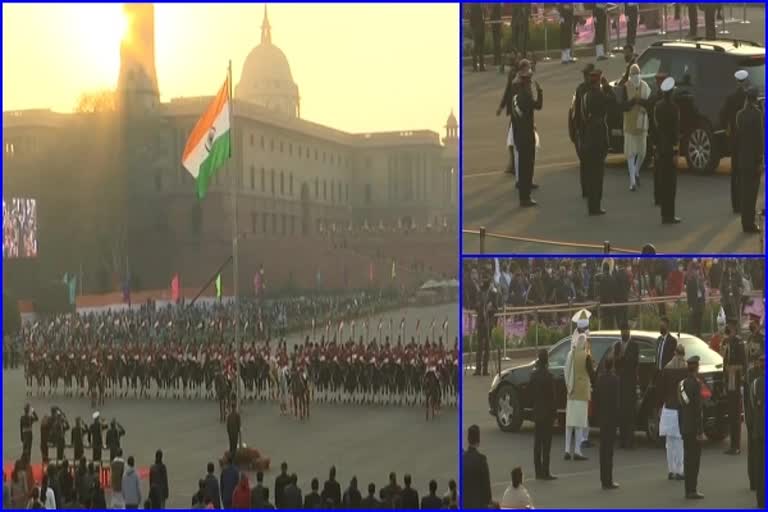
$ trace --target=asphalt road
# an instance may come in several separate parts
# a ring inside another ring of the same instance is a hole
[[[289,472],[296,472],[303,491],[308,493],[313,476],[324,482],[331,465],[336,465],[340,484],[344,490],[353,476],[357,476],[361,491],[372,481],[379,488],[387,483],[388,472],[395,471],[401,484],[403,473],[411,472],[415,487],[421,495],[427,492],[429,479],[437,479],[440,495],[447,491],[449,479],[458,480],[458,416],[455,408],[445,409],[435,421],[426,422],[422,408],[353,406],[349,405],[313,405],[309,422],[301,423],[290,417],[280,417],[277,404],[257,402],[247,404],[243,411],[244,441],[272,459],[272,469],[264,478],[272,488],[282,460],[289,463]],[[218,407],[213,401],[141,400],[107,400],[100,412],[105,419],[117,418],[128,431],[122,445],[126,456],[133,455],[139,467],[149,467],[154,461],[154,450],[162,448],[169,471],[170,507],[187,508],[209,461],[216,463],[228,446],[225,428],[218,421]],[[21,454],[18,420],[26,400],[22,370],[3,371],[3,461],[6,466]],[[53,405],[60,405],[72,422],[78,416],[90,419],[92,411],[86,399],[35,399],[30,402],[38,412],[47,411]],[[439,313],[438,326],[448,313],[456,317],[456,304],[432,308],[415,308],[393,312],[396,327],[404,313],[410,319],[421,318],[422,325],[429,325],[433,314]],[[32,463],[39,463],[39,431],[35,428]],[[147,481],[142,481],[142,491],[145,498],[148,491]],[[451,333],[456,331],[456,321],[451,324]],[[252,474],[250,478],[253,487],[256,476]]]
[[[647,242],[653,243],[660,253],[760,253],[760,236],[742,234],[739,216],[732,214],[730,204],[729,159],[724,159],[715,175],[700,175],[687,171],[683,159],[678,166],[677,214],[685,222],[675,226],[662,225],[659,210],[653,206],[651,169],[641,172],[641,189],[636,193],[629,192],[627,169],[622,155],[610,156],[604,183],[603,206],[609,213],[601,217],[590,217],[579,192],[578,161],[567,131],[567,113],[575,87],[582,80],[580,71],[584,63],[595,59],[583,59],[575,65],[561,65],[558,60],[539,63],[534,77],[544,89],[544,109],[536,114],[536,122],[541,139],[541,149],[537,157],[534,181],[542,187],[533,194],[540,205],[536,208],[519,208],[513,177],[502,173],[508,160],[505,141],[508,118],[494,115],[504,90],[506,76],[493,71],[474,73],[465,67],[463,77],[463,228],[476,230],[483,225],[488,231],[521,237],[572,242],[600,244],[607,240],[614,246],[639,250]],[[485,253],[550,253],[591,252],[581,249],[487,238]],[[731,24],[727,27],[734,37],[764,42],[764,8],[757,7],[748,9],[750,25]],[[618,78],[624,70],[623,59],[619,56],[597,64],[609,79]],[[465,234],[463,240],[464,253],[479,253],[478,235]],[[655,36],[638,39],[638,53],[659,38]],[[764,205],[764,184],[761,182],[758,205]]]
[[[465,431],[471,423],[479,425],[481,433],[480,451],[487,456],[490,468],[493,500],[500,501],[509,482],[511,469],[518,465],[522,467],[527,487],[537,508],[755,508],[755,496],[749,489],[746,470],[746,440],[740,457],[723,455],[728,440],[718,443],[705,442],[702,458],[702,467],[699,479],[699,491],[706,495],[702,501],[685,500],[683,482],[668,482],[665,451],[649,444],[642,432],[636,434],[638,448],[631,451],[616,449],[614,459],[614,480],[622,486],[619,490],[609,492],[601,490],[599,467],[599,432],[593,428],[590,437],[595,447],[583,449],[589,460],[582,462],[563,461],[564,439],[563,431],[557,431],[553,437],[551,468],[558,480],[550,482],[536,481],[533,477],[533,424],[525,421],[522,431],[517,433],[505,433],[498,429],[494,418],[488,414],[487,394],[491,383],[491,377],[476,377],[465,374],[464,382],[463,427]],[[510,365],[526,363],[527,360],[511,361]]]

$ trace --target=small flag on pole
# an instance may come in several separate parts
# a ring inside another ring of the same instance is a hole
[[[217,276],[215,283],[216,287],[216,295],[219,300],[222,298],[222,286],[221,275],[220,272]]]
[[[396,262],[393,258],[392,262],[391,277],[393,279],[397,278],[396,277]]]

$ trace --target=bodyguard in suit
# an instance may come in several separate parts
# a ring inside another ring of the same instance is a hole
[[[556,392],[554,378],[548,369],[548,352],[543,349],[538,352],[538,359],[530,380],[530,388],[533,399],[533,415],[535,423],[534,448],[534,462],[536,479],[547,480],[553,480],[557,478],[550,473],[550,458],[553,424],[556,418],[557,409],[556,402]]]
[[[664,369],[674,356],[677,340],[669,331],[669,321],[667,317],[661,317],[660,322],[660,336],[657,340],[656,355],[656,368],[659,374]]]
[[[764,126],[763,122],[764,114],[758,104],[758,90],[754,87],[749,87],[746,93],[746,101],[742,109],[736,115],[736,148],[738,169],[732,169],[732,173],[737,172],[739,176],[742,230],[746,233],[759,233],[760,229],[755,222],[756,204],[760,181],[760,174],[764,164]]]
[[[478,425],[471,425],[468,430],[468,442],[469,446],[463,455],[462,467],[463,469],[463,480],[462,507],[466,509],[487,509],[492,500],[489,470],[486,456],[480,453],[478,449],[480,442],[480,433]]]
[[[728,321],[728,336],[724,343],[724,353],[723,364],[725,384],[727,395],[730,447],[725,453],[729,455],[739,455],[741,443],[741,420],[742,386],[744,382],[744,373],[747,366],[745,348],[738,334],[738,321],[733,318]]]
[[[574,94],[573,105],[571,112],[569,129],[571,140],[574,144],[579,159],[579,163],[581,194],[582,198],[587,198],[587,169],[588,159],[583,149],[583,143],[585,127],[584,126],[584,116],[582,115],[583,99],[591,87],[590,76],[591,72],[595,69],[594,64],[588,63],[582,70],[583,82],[578,85]]]
[[[657,180],[659,185],[662,224],[677,224],[682,221],[675,215],[675,206],[677,183],[677,172],[674,161],[674,150],[678,143],[680,130],[680,116],[679,109],[673,98],[673,90],[675,86],[675,79],[668,76],[661,84],[661,99],[655,103],[653,117],[655,125],[656,167]]]
[[[589,160],[586,167],[587,179],[588,215],[602,215],[606,213],[601,207],[605,161],[608,152],[609,136],[607,122],[607,116],[610,106],[615,104],[615,95],[606,78],[602,76],[602,71],[595,69],[590,72],[590,88],[583,98],[582,114],[584,119],[584,128],[583,151]]]
[[[683,462],[685,482],[685,498],[690,499],[702,499],[703,495],[697,491],[697,486],[701,455],[701,442],[703,438],[703,422],[701,392],[701,386],[698,375],[699,363],[699,356],[692,356],[687,361],[688,375],[682,382],[679,389],[681,409],[679,414],[680,432],[683,438],[684,450],[684,457]]]
[[[613,463],[614,447],[619,417],[619,405],[620,401],[619,386],[619,379],[613,371],[614,363],[612,358],[608,357],[603,364],[604,370],[598,378],[596,388],[596,403],[599,417],[600,433],[600,477],[603,490],[617,489],[620,485],[613,481]]]
[[[636,342],[632,339],[628,324],[624,322],[621,328],[621,341],[616,343],[614,350],[614,356],[616,363],[616,371],[619,381],[620,407],[619,418],[620,440],[620,447],[629,449],[634,448],[634,437],[637,399],[636,392],[638,380],[639,348]]]
[[[736,81],[736,89],[727,96],[720,111],[720,123],[721,129],[725,129],[731,154],[731,201],[733,213],[741,213],[741,185],[739,179],[740,175],[739,173],[740,165],[738,160],[739,154],[737,146],[737,134],[736,119],[739,112],[744,106],[746,99],[746,94],[748,73],[744,70],[738,70],[733,74]]]

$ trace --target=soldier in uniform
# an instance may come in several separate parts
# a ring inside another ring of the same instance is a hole
[[[582,111],[584,97],[590,88],[590,75],[594,68],[594,64],[588,63],[582,71],[584,80],[578,85],[574,95],[573,105],[570,113],[569,124],[569,129],[571,140],[574,144],[579,160],[580,182],[582,198],[587,198],[587,167],[588,159],[583,149],[584,132],[585,126]]]
[[[535,129],[534,110],[541,110],[543,103],[543,95],[542,90],[538,83],[534,81],[536,92],[536,98],[534,99],[532,89],[531,68],[519,71],[520,83],[515,95],[512,99],[512,112],[515,146],[518,157],[518,193],[521,207],[531,207],[537,204],[531,197],[535,158]]]
[[[739,111],[736,117],[735,151],[737,155],[738,168],[732,168],[732,174],[739,174],[737,179],[740,183],[740,198],[742,230],[746,233],[759,233],[760,229],[755,222],[755,214],[757,195],[759,189],[761,168],[763,167],[764,149],[764,138],[763,114],[758,105],[758,92],[756,88],[751,87],[746,90],[746,101],[743,108]]]
[[[688,375],[681,383],[679,388],[681,409],[679,415],[680,432],[683,439],[684,453],[683,462],[685,482],[685,498],[690,499],[702,499],[703,495],[697,491],[697,486],[701,455],[701,442],[703,438],[703,414],[701,396],[701,386],[698,375],[700,356],[692,356],[687,361]]]
[[[113,418],[107,431],[106,438],[106,445],[110,451],[110,461],[115,458],[120,450],[120,440],[126,433],[125,429]]]
[[[553,424],[557,416],[556,391],[554,379],[548,368],[548,351],[542,348],[538,354],[538,359],[534,370],[531,375],[530,386],[533,399],[533,413],[535,422],[534,453],[535,477],[542,480],[553,480],[557,478],[550,473],[550,458]]]
[[[639,7],[639,3],[625,3],[625,14],[627,21],[627,29],[626,44],[629,46],[634,46],[635,44],[638,23]]]
[[[740,175],[739,152],[737,146],[737,133],[736,120],[738,114],[745,106],[748,73],[744,70],[738,70],[734,75],[737,82],[736,90],[727,96],[720,113],[720,125],[727,133],[731,157],[731,198],[732,208],[734,213],[741,213],[741,196]]]
[[[582,113],[584,125],[584,137],[582,150],[589,161],[586,167],[587,180],[588,210],[589,215],[602,215],[606,213],[601,207],[605,161],[608,149],[608,131],[606,119],[610,104],[615,103],[615,95],[607,80],[597,68],[590,72],[590,88],[583,97]]]
[[[502,34],[501,14],[502,4],[500,3],[493,3],[491,9],[491,13],[492,29],[494,66],[502,66],[501,38]]]
[[[572,39],[574,26],[574,20],[573,3],[562,3],[558,5],[558,10],[560,18],[560,37],[561,61],[562,64],[568,64],[575,61],[571,54]]]
[[[513,101],[522,84],[522,79],[520,75],[530,72],[530,62],[526,59],[522,59],[518,64],[516,68],[511,68],[509,73],[506,87],[502,98],[496,113],[497,117],[501,114],[502,110],[506,110],[506,115],[510,117],[510,122],[507,135],[507,145],[509,153],[509,163],[505,172],[510,173],[514,173],[517,181],[519,178],[519,169],[518,162],[519,156],[516,147],[514,132],[514,122],[515,118]]]
[[[477,315],[478,348],[476,355],[476,366],[474,374],[488,376],[490,333],[495,324],[495,315],[497,304],[496,290],[491,281],[490,274],[486,271],[484,275],[482,284],[477,297],[476,309]]]
[[[678,224],[682,220],[675,216],[675,202],[677,183],[677,177],[674,162],[674,149],[678,142],[680,117],[679,109],[673,100],[672,91],[675,85],[674,77],[667,77],[661,85],[662,99],[655,104],[654,113],[656,148],[657,179],[659,183],[662,224]]]
[[[473,71],[485,71],[484,60],[484,39],[485,33],[483,4],[479,3],[472,3],[470,6],[470,24],[473,36],[473,51],[472,55],[473,61]]]
[[[31,461],[31,450],[33,439],[33,434],[32,427],[34,423],[38,421],[38,416],[28,403],[24,407],[24,413],[20,419],[20,434],[22,446],[22,458],[28,461]]]
[[[53,407],[51,413],[52,422],[51,435],[51,439],[56,447],[56,460],[61,461],[65,460],[64,450],[66,445],[65,438],[66,432],[70,430],[70,426],[64,413],[58,407]]]
[[[757,362],[755,369],[756,376],[749,385],[750,389],[750,402],[753,413],[750,418],[750,436],[752,447],[749,452],[753,455],[751,468],[753,488],[756,492],[757,508],[765,509],[765,438],[765,392],[764,373],[765,355],[761,354]]]
[[[730,447],[725,453],[729,455],[740,455],[741,435],[741,410],[742,394],[741,390],[744,378],[744,371],[746,367],[746,357],[742,341],[738,336],[738,322],[734,317],[728,321],[729,335],[725,342],[723,359],[725,384],[727,393],[728,419],[730,435]]]
[[[607,27],[606,23],[607,19],[606,8],[606,3],[595,3],[592,11],[593,15],[595,35],[594,36],[594,42],[596,50],[596,56],[598,61],[607,59],[605,52],[605,48],[607,32]]]
[[[235,401],[227,419],[227,431],[229,443],[229,452],[232,459],[234,462],[236,456],[241,427],[241,421],[239,413],[237,410],[237,406]]]
[[[86,434],[86,430],[80,417],[78,417],[74,426],[71,431],[71,441],[74,451],[74,460],[80,460],[84,455],[84,443],[83,439]]]

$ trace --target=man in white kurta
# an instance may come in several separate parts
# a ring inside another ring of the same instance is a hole
[[[625,96],[623,121],[624,143],[624,151],[628,166],[630,186],[630,191],[635,191],[639,182],[639,172],[645,158],[649,123],[647,110],[644,103],[649,98],[651,91],[647,83],[640,78],[640,70],[637,64],[630,66],[629,79],[624,86],[625,90]]]
[[[581,451],[582,431],[588,427],[588,405],[591,394],[591,386],[590,377],[587,368],[587,364],[591,364],[586,350],[587,334],[576,331],[573,335],[573,341],[571,350],[568,355],[565,366],[565,380],[568,394],[567,396],[565,430],[565,460],[586,460]]]

